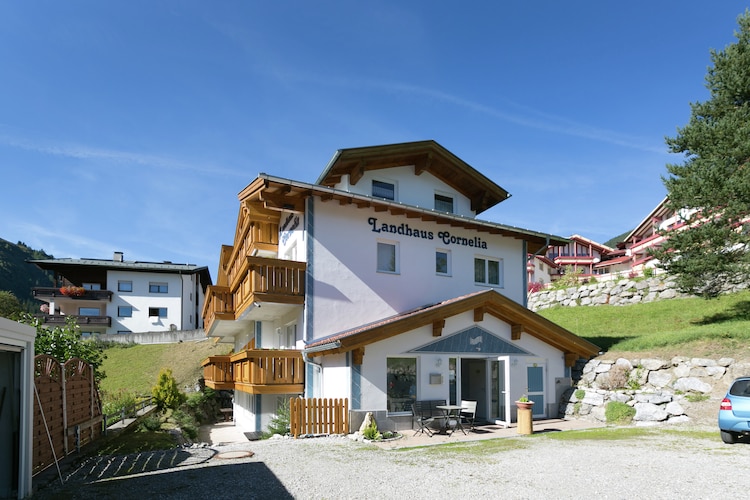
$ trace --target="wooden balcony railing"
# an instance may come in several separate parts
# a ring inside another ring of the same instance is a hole
[[[230,356],[212,356],[202,362],[206,386],[216,389],[233,389],[252,394],[298,394],[304,391],[304,364],[301,352],[296,350],[248,349]]]
[[[234,281],[230,281],[229,286],[209,286],[207,292],[203,309],[204,329],[210,334],[214,322],[218,320],[236,320],[250,306],[255,302],[270,302],[286,304],[304,304],[304,284],[306,263],[294,261],[260,257],[245,257],[246,264],[244,273],[236,276]]]

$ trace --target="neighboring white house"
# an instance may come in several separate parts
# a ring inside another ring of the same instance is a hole
[[[31,495],[32,485],[33,401],[34,381],[33,376],[34,360],[34,346],[36,331],[33,327],[0,317],[0,498],[25,498]]]
[[[43,317],[46,326],[64,325],[66,316],[75,316],[84,336],[107,333],[118,334],[198,329],[202,327],[201,309],[203,305],[206,287],[212,282],[207,268],[185,263],[125,261],[121,252],[115,252],[112,260],[98,259],[74,259],[68,258],[36,260],[27,261],[43,269],[55,272],[56,287],[38,287],[33,289],[34,296],[42,301]]]
[[[250,432],[264,429],[282,399],[294,395],[349,399],[353,423],[366,412],[374,412],[381,428],[411,427],[410,404],[414,399],[477,400],[477,418],[509,424],[516,417],[512,401],[527,393],[538,417],[556,415],[558,397],[570,384],[570,368],[577,359],[595,355],[599,348],[526,309],[527,255],[541,252],[550,244],[565,245],[564,238],[477,219],[477,215],[510,197],[504,189],[433,141],[339,150],[314,185],[262,174],[239,194],[240,211],[233,245],[222,247],[217,284],[208,290],[204,315],[206,334],[234,344],[235,354],[225,359],[213,358],[204,362],[209,386],[235,389],[235,423]]]

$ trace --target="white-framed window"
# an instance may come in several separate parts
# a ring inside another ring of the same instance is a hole
[[[149,317],[153,317],[166,318],[167,316],[167,308],[165,307],[149,307],[149,311],[148,315]]]
[[[125,281],[121,280],[119,281],[118,282],[118,291],[121,292],[132,292],[133,290],[133,285],[132,281]]]
[[[131,330],[117,330],[117,334],[128,334],[132,333]]]
[[[435,255],[435,268],[436,274],[444,276],[451,276],[451,254],[450,250],[442,249],[437,249]]]
[[[287,349],[291,349],[295,348],[296,342],[297,326],[296,322],[285,325],[285,327],[279,329],[280,338],[279,341],[280,348]]]
[[[399,272],[398,259],[398,242],[377,241],[377,271],[380,272],[397,274]]]
[[[100,314],[100,310],[99,308],[91,307],[80,307],[78,313],[78,315],[83,316],[99,316]]]
[[[476,284],[503,287],[503,260],[501,259],[482,257],[475,257],[474,262],[474,280]]]
[[[439,193],[435,193],[434,198],[434,206],[435,210],[451,213],[454,213],[454,200],[451,196],[444,194]]]
[[[377,198],[381,198],[389,200],[396,200],[396,183],[382,180],[378,180],[372,179],[372,196]]]
[[[84,282],[83,284],[82,282],[82,287],[86,290],[101,290],[101,284],[99,283],[92,283]]]
[[[118,306],[117,311],[118,317],[132,317],[133,313],[133,307],[131,306]]]
[[[168,284],[166,283],[158,283],[152,282],[150,283],[149,284],[149,293],[168,293]]]

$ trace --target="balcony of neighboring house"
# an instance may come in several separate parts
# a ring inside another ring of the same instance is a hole
[[[228,274],[228,285],[208,286],[203,309],[204,329],[209,337],[231,337],[245,329],[248,321],[266,321],[276,319],[304,304],[304,282],[307,263],[266,257],[247,256],[236,260],[231,265],[231,270]]]
[[[94,300],[92,301],[110,301],[113,293],[108,290],[92,290],[81,287],[69,286],[61,287],[34,287],[32,290],[33,296],[38,299],[48,302],[52,299],[56,302],[71,300],[70,301]]]
[[[217,390],[237,390],[251,394],[291,394],[302,393],[304,389],[304,364],[301,351],[295,350],[261,349],[248,348],[232,355],[207,357],[202,363],[205,382],[207,386]]]
[[[87,315],[77,315],[55,314],[40,314],[35,316],[43,320],[44,326],[64,326],[66,323],[66,318],[70,317],[75,318],[78,325],[83,328],[86,327],[102,327],[107,328],[111,326],[111,316]]]

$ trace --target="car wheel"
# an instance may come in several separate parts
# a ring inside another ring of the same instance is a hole
[[[736,437],[734,433],[722,430],[720,430],[721,438],[724,443],[730,444],[734,444],[736,440]]]

